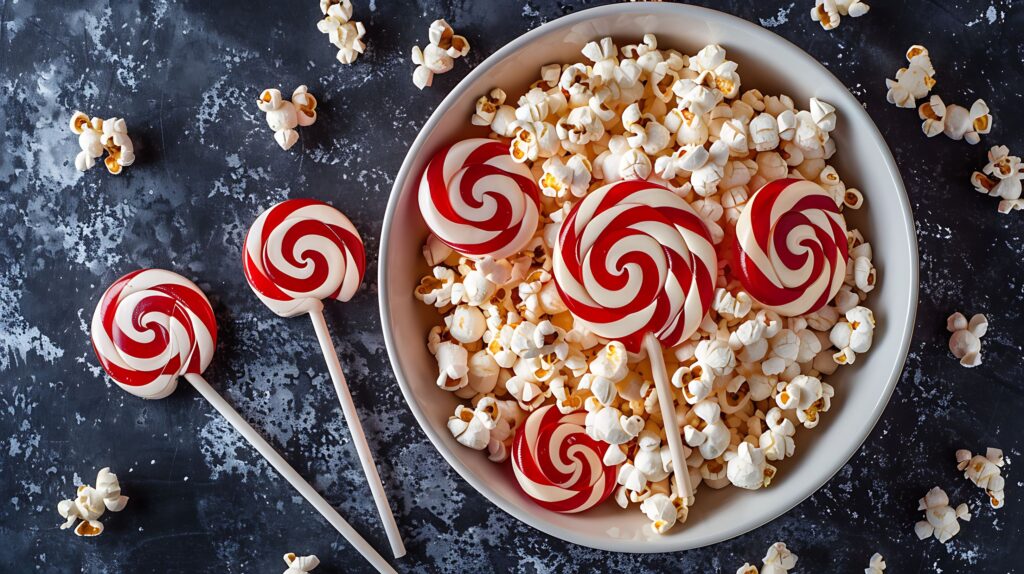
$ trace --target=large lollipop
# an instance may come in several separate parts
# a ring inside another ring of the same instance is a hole
[[[459,253],[475,259],[486,257],[503,258],[522,250],[533,236],[539,221],[539,190],[528,168],[512,159],[507,145],[494,140],[476,138],[461,141],[438,152],[430,161],[422,177],[418,193],[420,211],[429,228],[440,240]]]
[[[246,237],[243,258],[245,276],[254,292],[273,311],[284,318],[308,313],[311,319],[364,472],[395,557],[404,556],[405,549],[362,427],[323,314],[323,299],[349,300],[360,286],[365,270],[365,255],[362,241],[356,229],[346,216],[326,203],[308,199],[285,200],[263,212],[252,225]]]
[[[676,429],[674,401],[662,353],[662,346],[675,346],[690,337],[697,329],[711,306],[717,272],[717,257],[709,232],[701,219],[685,200],[659,185],[644,181],[629,181],[610,184],[593,191],[576,205],[562,224],[553,257],[553,275],[560,295],[573,316],[597,335],[619,340],[633,353],[645,348],[650,359],[672,459],[677,488],[687,504],[692,503],[692,491],[680,436]]]
[[[216,323],[212,308],[203,292],[191,281],[173,272],[149,268],[129,273],[112,284],[103,295],[93,316],[91,327],[92,344],[102,366],[118,386],[132,394],[149,399],[165,398],[175,390],[179,377],[183,376],[329,523],[379,571],[393,573],[393,568],[212,388],[202,375],[211,360],[216,344]]]
[[[847,231],[844,217],[832,197],[816,183],[798,179],[783,179],[766,184],[751,197],[736,223],[733,271],[749,294],[760,303],[784,316],[796,316],[816,311],[833,299],[843,284],[846,272],[848,254]]]

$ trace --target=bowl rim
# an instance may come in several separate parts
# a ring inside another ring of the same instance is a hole
[[[550,21],[515,38],[489,56],[462,79],[440,103],[422,127],[409,148],[393,184],[381,230],[378,263],[378,295],[381,324],[390,363],[407,404],[422,429],[435,448],[458,474],[494,505],[524,523],[553,537],[580,545],[601,550],[630,553],[649,553],[682,551],[720,543],[745,534],[785,514],[830,482],[862,446],[880,419],[889,401],[905,365],[914,329],[918,304],[919,278],[919,254],[913,215],[904,184],[890,149],[877,126],[848,88],[815,58],[783,37],[748,20],[717,10],[684,4],[622,3],[589,8]],[[389,238],[402,188],[406,186],[415,159],[432,131],[467,88],[501,61],[513,55],[522,47],[540,36],[593,19],[613,15],[655,15],[668,12],[683,13],[699,19],[724,21],[766,41],[778,44],[780,48],[794,51],[819,69],[827,80],[841,89],[841,96],[865,126],[884,159],[884,168],[895,185],[898,198],[894,205],[899,211],[909,243],[911,266],[907,285],[909,305],[902,329],[898,360],[892,365],[884,390],[879,396],[869,422],[849,445],[840,461],[819,484],[810,483],[775,515],[743,524],[729,536],[708,541],[682,542],[669,538],[642,542],[606,539],[569,531],[535,519],[499,495],[460,462],[441,439],[416,401],[397,358],[397,344],[390,326],[390,305],[388,301],[388,272]]]

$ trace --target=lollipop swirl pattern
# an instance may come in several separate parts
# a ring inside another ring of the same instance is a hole
[[[144,398],[157,399],[165,397],[175,390],[178,377],[187,374],[201,374],[210,363],[216,344],[217,326],[209,301],[195,284],[178,274],[164,270],[148,269],[130,273],[119,279],[106,290],[92,318],[91,337],[94,349],[102,366],[116,383],[128,392]]]
[[[513,161],[506,145],[494,140],[477,138],[461,141],[441,151],[431,159],[422,178],[418,193],[420,211],[431,231],[443,242],[459,253],[472,258],[492,257],[497,259],[512,255],[524,248],[535,232],[539,221],[539,191],[528,168]]]
[[[610,184],[592,192],[575,206],[562,225],[553,260],[554,276],[559,293],[572,314],[597,335],[622,341],[629,351],[638,351],[646,333],[654,333],[664,346],[676,346],[695,332],[712,304],[717,270],[717,255],[709,232],[698,214],[681,198],[665,188],[646,181],[629,181]]]
[[[805,180],[785,179],[767,184],[752,196],[736,224],[736,243],[734,249],[734,271],[749,294],[762,305],[785,316],[796,316],[816,311],[835,297],[844,282],[848,256],[847,230],[844,217],[832,197],[817,184]]]
[[[348,301],[354,294],[362,281],[365,270],[365,254],[362,241],[356,229],[346,216],[328,204],[309,199],[293,199],[279,203],[261,214],[251,227],[246,238],[243,256],[243,266],[246,277],[255,294],[277,314],[284,317],[296,316],[322,307],[321,300],[327,298]]]
[[[550,405],[533,412],[518,430],[513,442],[512,455],[514,473],[523,491],[541,506],[555,512],[572,513],[584,511],[605,500],[616,486],[617,466],[605,466],[602,460],[609,444],[588,437],[585,431],[585,412],[563,414]]]

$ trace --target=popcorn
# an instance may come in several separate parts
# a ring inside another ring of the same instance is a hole
[[[350,0],[321,0],[319,5],[325,18],[317,23],[317,27],[320,32],[328,35],[332,44],[338,48],[337,59],[342,64],[352,64],[365,50],[365,45],[362,40],[365,33],[364,25],[360,22],[352,22],[353,7]]]
[[[731,483],[741,488],[753,490],[768,486],[776,471],[775,467],[766,463],[766,456],[763,450],[757,447],[752,447],[748,442],[741,442],[736,452],[725,452],[725,459],[728,463],[727,468],[727,475]]]
[[[438,387],[448,391],[454,391],[462,388],[469,384],[468,371],[468,352],[463,346],[444,341],[438,344],[434,353],[438,364],[439,374],[436,383]]]
[[[920,499],[918,510],[925,510],[925,520],[920,521],[915,524],[915,534],[922,540],[934,536],[940,543],[945,543],[957,534],[960,530],[959,520],[970,521],[971,517],[967,504],[962,503],[955,508],[951,507],[946,493],[940,487],[933,487],[924,498]]]
[[[433,21],[428,30],[429,43],[424,49],[414,45],[412,52],[412,60],[417,66],[413,73],[413,81],[417,88],[422,89],[431,86],[435,74],[442,74],[451,70],[454,66],[454,60],[467,55],[471,47],[465,37],[455,34],[451,26],[443,19]]]
[[[504,114],[511,114],[509,121],[514,121],[514,108],[504,105],[507,97],[505,92],[498,88],[494,88],[486,95],[480,97],[477,101],[475,107],[475,112],[471,119],[472,124],[478,126],[492,126],[500,110],[505,109],[509,110]]]
[[[982,314],[977,314],[972,317],[969,322],[963,314],[956,312],[947,319],[947,330],[952,333],[949,343],[949,348],[954,357],[960,360],[960,364],[965,367],[972,368],[981,364],[981,338],[987,333],[988,323],[986,316]]]
[[[481,339],[486,329],[486,323],[483,313],[476,307],[465,305],[458,305],[455,309],[454,314],[450,316],[450,323],[448,326],[451,336],[460,343],[467,344],[473,343]]]
[[[425,303],[439,308],[447,306],[451,303],[452,295],[452,290],[455,283],[455,274],[451,269],[441,266],[437,266],[432,269],[432,276],[426,276],[421,279],[420,284],[414,291],[414,296]]]
[[[927,50],[923,46],[913,45],[907,52],[906,57],[909,67],[898,69],[895,80],[886,79],[887,93],[887,101],[901,108],[915,108],[917,99],[923,99],[934,86],[935,82],[934,78],[935,72]]]
[[[473,410],[462,405],[458,405],[453,416],[449,417],[447,427],[458,443],[475,450],[482,450],[486,448],[490,439],[490,433],[482,418],[477,416]]]
[[[60,526],[62,530],[74,526],[76,522],[80,521],[74,531],[76,535],[89,537],[101,534],[104,528],[99,519],[105,511],[118,512],[124,509],[128,501],[128,497],[121,495],[120,485],[116,475],[110,472],[110,468],[104,467],[97,473],[96,488],[86,485],[78,486],[76,498],[61,501],[57,506],[58,514],[67,520]]]
[[[311,572],[321,563],[316,555],[303,556],[298,556],[293,553],[286,553],[283,558],[288,568],[283,574],[299,574]],[[322,0],[321,3],[322,6],[327,3],[327,0]]]
[[[761,152],[767,152],[778,147],[780,142],[780,126],[778,120],[773,116],[767,113],[761,113],[750,121],[748,128],[750,136],[750,142],[756,151]]]
[[[627,354],[624,345],[617,341],[613,341],[606,344],[603,348],[590,363],[590,372],[598,376],[603,377],[615,383],[624,379],[628,371],[627,358]]]
[[[591,438],[615,445],[628,442],[637,436],[643,428],[644,422],[640,416],[634,415],[630,417],[625,416],[618,408],[597,405],[593,411],[589,409],[585,421],[586,432]]]
[[[629,145],[634,149],[642,148],[645,154],[655,155],[669,146],[672,134],[665,126],[658,122],[655,116],[650,113],[641,114],[639,105],[635,103],[627,107],[622,113],[622,124],[626,131],[631,134],[626,138]]]
[[[703,198],[715,193],[724,175],[724,168],[729,158],[729,146],[721,140],[717,140],[710,147],[708,151],[709,155],[708,159],[703,165],[692,171],[690,181],[694,191]]]
[[[759,438],[759,445],[767,460],[778,461],[793,455],[795,448],[793,437],[796,431],[792,421],[786,418],[778,407],[772,407],[765,417],[765,421],[769,428],[762,433]]]
[[[702,400],[694,405],[691,412],[702,421],[702,429],[687,424],[683,430],[685,443],[689,446],[698,448],[702,457],[708,460],[721,456],[729,445],[730,436],[728,430],[720,416],[721,408],[718,403],[707,400]]]
[[[594,110],[585,106],[572,109],[569,114],[559,119],[556,125],[556,134],[563,148],[571,153],[581,153],[586,151],[585,146],[591,143],[601,140],[605,134],[605,126]]]
[[[988,448],[985,455],[972,455],[970,451],[963,449],[956,451],[957,469],[964,472],[964,476],[977,486],[985,490],[992,508],[997,509],[1002,508],[1005,503],[1005,496],[1004,491],[1005,481],[1001,475],[1001,468],[1004,464],[1003,452],[999,449]]]
[[[971,182],[976,191],[1002,199],[998,206],[998,211],[1004,214],[1024,208],[1024,203],[1021,199],[1022,193],[1022,182],[1024,182],[1024,165],[1019,157],[1009,155],[1009,149],[1005,146],[993,146],[988,153],[989,163],[984,167],[982,172],[973,172]]]
[[[258,108],[265,113],[267,123],[274,132],[274,139],[283,150],[289,150],[298,140],[298,133],[295,128],[311,126],[317,119],[316,108],[317,102],[314,96],[309,93],[306,85],[301,85],[292,92],[291,101],[283,99],[281,92],[276,89],[267,89],[263,91],[257,101]]]
[[[645,353],[629,354],[621,344],[597,336],[569,313],[550,274],[560,226],[577,201],[593,189],[624,179],[647,179],[685,198],[706,223],[713,242],[719,245],[734,226],[752,191],[780,178],[795,177],[820,182],[838,206],[854,209],[863,204],[863,194],[847,186],[831,163],[838,112],[829,103],[813,98],[802,111],[785,94],[767,95],[752,89],[741,93],[737,67],[719,46],[709,46],[691,56],[660,48],[650,33],[641,42],[618,49],[611,38],[599,38],[584,47],[584,62],[543,66],[537,80],[510,105],[505,91],[494,89],[478,99],[470,123],[490,127],[490,138],[507,142],[513,158],[528,167],[542,192],[538,232],[518,257],[470,261],[428,238],[423,257],[434,268],[417,288],[416,297],[437,309],[444,321],[429,334],[428,347],[459,375],[465,362],[465,379],[444,375],[441,382],[467,404],[452,421],[457,435],[498,463],[508,459],[516,426],[532,410],[552,404],[563,414],[584,410],[587,434],[608,444],[603,462],[619,468],[614,498],[623,508],[635,503],[650,515],[658,533],[686,520],[686,509],[673,491],[671,454],[663,441],[665,430]],[[774,463],[794,455],[796,427],[813,428],[830,408],[835,392],[824,378],[869,349],[875,322],[864,302],[877,281],[871,246],[855,228],[848,233],[849,269],[836,297],[814,313],[784,319],[759,305],[719,268],[711,310],[693,337],[672,349],[662,349],[672,373],[673,398],[693,484],[710,487],[764,487],[775,473]],[[764,568],[784,572],[777,555]]]
[[[945,105],[939,96],[932,96],[929,101],[921,105],[919,109],[919,117],[923,120],[922,129],[929,138],[942,132],[954,140],[964,140],[973,145],[979,143],[981,135],[989,133],[991,129],[993,121],[986,103],[980,99],[975,101],[969,110],[955,104]]]
[[[881,554],[875,552],[870,559],[869,567],[864,570],[864,574],[882,574],[887,567]]]
[[[677,511],[676,506],[673,502],[667,495],[658,493],[653,495],[642,502],[640,508],[643,513],[652,521],[651,527],[657,533],[662,534],[670,530],[677,520]]]
[[[813,21],[820,23],[824,30],[831,30],[838,27],[842,16],[857,17],[862,16],[868,12],[871,7],[861,0],[816,0],[816,4],[811,11],[811,17]]]
[[[105,166],[112,175],[120,174],[123,168],[132,165],[135,159],[133,144],[127,133],[126,121],[121,118],[102,119],[97,117],[90,118],[80,111],[75,111],[70,121],[70,130],[79,136],[80,151],[75,158],[75,167],[80,171],[86,171],[95,165],[95,160],[107,152],[107,156],[103,161]]]
[[[798,556],[792,553],[783,542],[775,542],[768,550],[762,561],[764,563],[760,574],[785,574],[790,570],[794,568],[798,560]]]

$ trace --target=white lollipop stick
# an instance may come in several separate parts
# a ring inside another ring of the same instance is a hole
[[[381,573],[397,574],[387,562],[322,496],[289,465],[258,432],[253,429],[209,384],[201,375],[189,373],[183,377],[196,388],[200,393],[278,472],[372,565]]]
[[[326,363],[354,444],[363,470],[394,555],[398,559],[407,553],[391,509],[350,392],[321,308],[309,312]]]
[[[651,363],[652,373],[654,378],[666,436],[671,456],[676,486],[678,491],[686,506],[691,506],[694,502],[694,498],[688,469],[676,417],[673,395],[663,356],[661,343],[653,333],[647,333],[644,338],[644,345]]]

